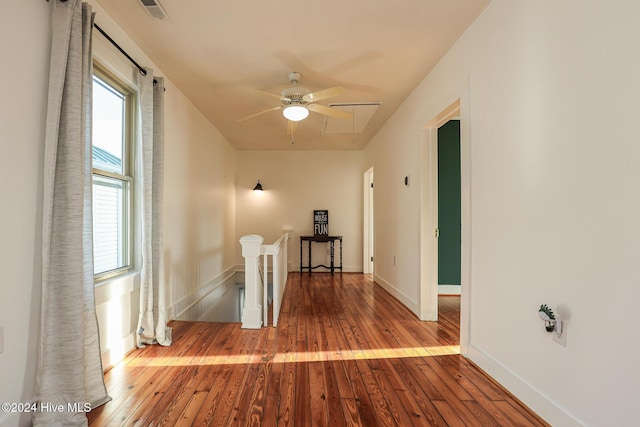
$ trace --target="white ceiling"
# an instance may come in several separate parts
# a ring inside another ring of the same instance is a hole
[[[491,0],[184,0],[159,0],[168,15],[164,20],[153,19],[146,13],[139,0],[97,0],[100,5],[131,37],[227,139],[236,148],[242,150],[343,150],[362,149],[390,116],[487,5]],[[279,100],[254,92],[259,90],[278,94],[290,84],[286,76],[293,70],[301,74],[300,85],[314,91],[340,85],[346,90],[342,95],[318,102],[324,104],[381,102],[380,106],[360,134],[322,134],[325,116],[313,113],[296,127],[293,145],[287,133],[286,120],[278,109],[239,123],[238,119],[279,104]],[[95,20],[100,25],[100,15]]]

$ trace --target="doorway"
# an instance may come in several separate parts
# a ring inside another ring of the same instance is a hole
[[[438,222],[437,228],[438,248],[438,295],[460,295],[461,270],[461,202],[460,163],[460,118],[455,117],[438,128],[437,133],[437,166],[438,172],[437,176]]]
[[[438,129],[451,120],[458,119],[460,143],[459,159],[460,167],[460,245],[460,261],[459,265],[460,283],[457,288],[460,294],[460,353],[467,356],[469,344],[471,276],[470,213],[470,140],[469,125],[470,121],[469,110],[469,81],[467,80],[456,92],[458,96],[450,98],[455,100],[429,121],[424,128],[421,156],[421,189],[420,280],[420,298],[419,317],[423,320],[438,321],[439,281],[438,267],[439,256],[438,181]]]
[[[363,196],[364,194],[363,206],[363,274],[369,274],[373,275],[374,271],[374,208],[374,179],[373,166],[364,173],[363,186]]]

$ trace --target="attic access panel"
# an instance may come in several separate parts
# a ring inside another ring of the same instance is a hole
[[[380,106],[382,102],[370,102],[366,103],[341,103],[329,104],[330,107],[353,113],[352,120],[345,120],[334,118],[329,116],[325,116],[324,124],[322,130],[322,135],[335,134],[358,134],[362,133],[372,117]]]

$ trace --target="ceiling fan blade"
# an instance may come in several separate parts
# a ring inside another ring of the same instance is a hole
[[[319,104],[308,104],[307,108],[311,111],[339,119],[352,119],[352,113],[342,110],[334,108]]]
[[[265,110],[261,111],[245,117],[237,120],[239,122],[245,121],[268,112],[278,110],[282,108],[282,106],[278,106]]]
[[[303,96],[303,100],[307,102],[314,102],[328,98],[337,96],[343,93],[344,89],[340,86],[335,87],[307,94]]]
[[[275,98],[281,101],[290,101],[290,100],[280,95],[264,91],[257,90],[254,92],[263,95],[265,95],[270,97]]]

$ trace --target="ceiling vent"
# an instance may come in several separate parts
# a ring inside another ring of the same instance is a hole
[[[147,12],[152,18],[159,19],[164,19],[167,15],[164,9],[158,0],[139,0],[142,5]]]
[[[338,109],[352,113],[352,120],[343,120],[327,116],[321,133],[325,135],[332,134],[359,134],[363,132],[370,120],[381,104],[380,102],[367,102],[365,103],[340,103],[328,104],[332,108]]]

